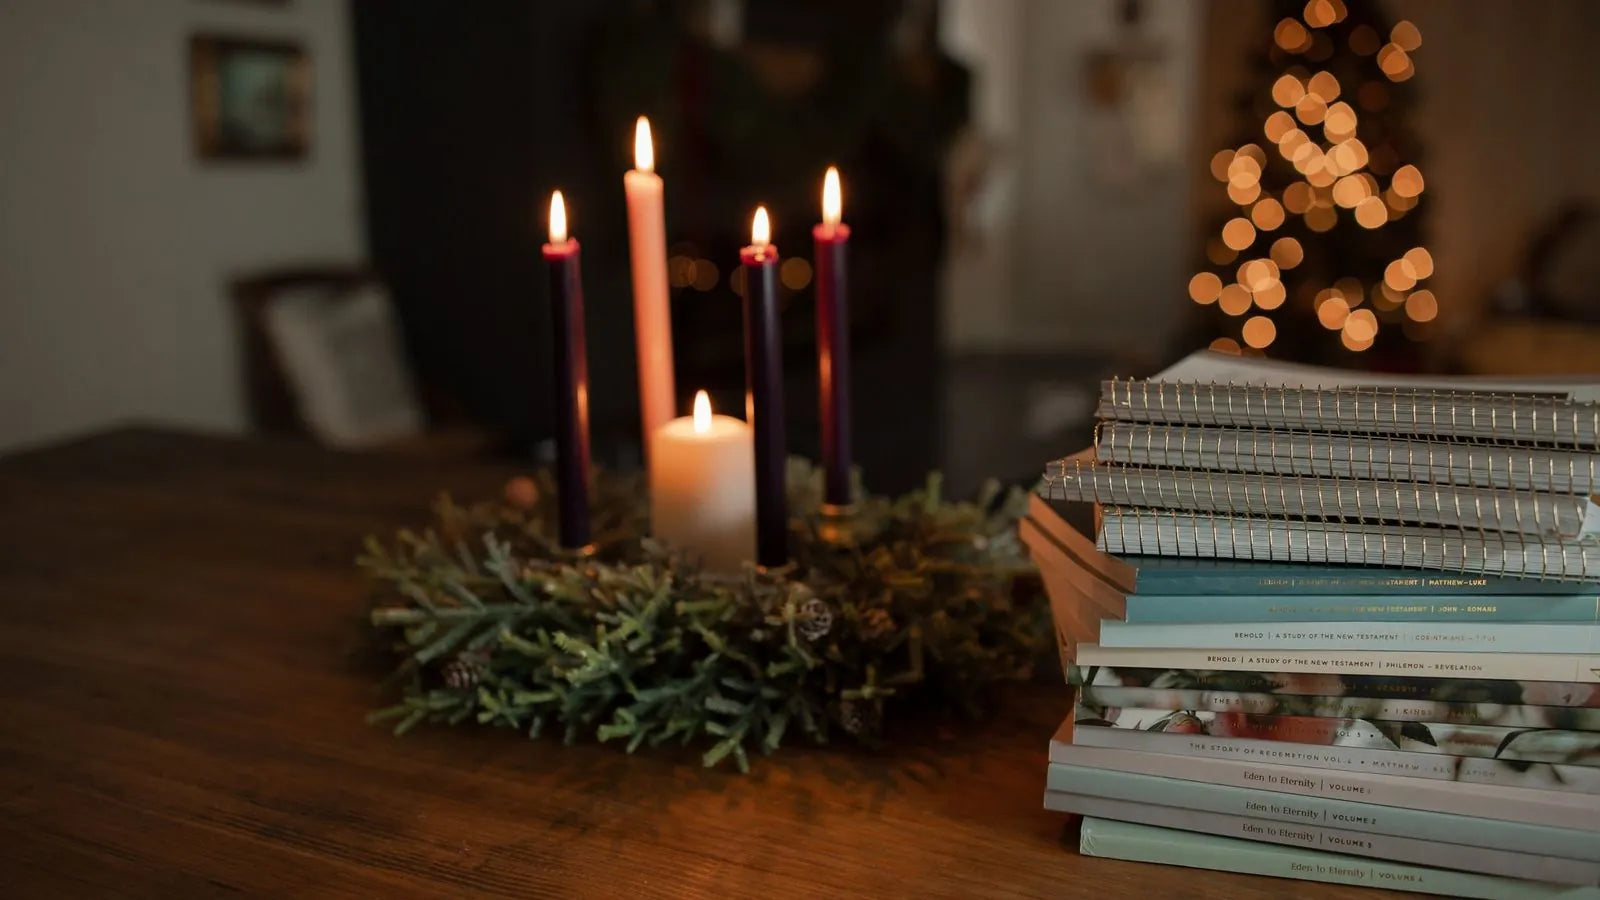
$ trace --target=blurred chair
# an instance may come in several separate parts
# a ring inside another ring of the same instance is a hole
[[[262,434],[301,436],[325,445],[351,449],[404,449],[446,454],[482,452],[491,444],[488,434],[470,426],[449,398],[415,378],[388,292],[374,272],[362,266],[315,265],[267,270],[235,278],[230,285],[231,298],[243,329],[243,367],[251,425]]]

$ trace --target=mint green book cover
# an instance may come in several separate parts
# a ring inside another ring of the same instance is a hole
[[[1080,834],[1080,851],[1083,855],[1327,883],[1353,885],[1486,900],[1600,900],[1600,888],[1558,885],[1468,873],[1311,850],[1090,817],[1084,817]]]

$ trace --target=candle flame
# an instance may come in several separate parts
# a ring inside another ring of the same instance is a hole
[[[764,248],[770,243],[771,233],[769,218],[764,206],[758,206],[752,221],[752,245],[759,249]]]
[[[703,434],[710,430],[712,418],[712,411],[708,394],[705,390],[698,390],[695,396],[693,408],[693,428],[696,433]]]
[[[841,222],[842,206],[841,190],[838,170],[834,167],[829,167],[825,175],[822,197],[822,208],[823,222],[831,228],[837,226]]]
[[[558,190],[553,192],[551,198],[548,225],[550,243],[557,245],[566,243],[568,237],[567,216],[562,192]]]
[[[653,172],[654,166],[654,156],[652,135],[648,119],[641,115],[637,120],[634,145],[635,169],[642,172]]]

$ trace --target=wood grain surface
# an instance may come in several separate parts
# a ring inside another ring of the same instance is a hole
[[[9,897],[347,896],[687,897],[966,896],[1149,898],[1381,897],[1399,894],[1079,857],[1066,819],[1041,809],[1048,737],[1069,708],[1066,688],[1018,688],[985,724],[937,727],[879,753],[798,747],[758,761],[751,776],[701,768],[692,751],[627,755],[613,745],[564,746],[503,730],[425,728],[399,739],[363,721],[387,662],[364,627],[365,589],[352,564],[362,535],[420,521],[439,488],[467,498],[498,490],[510,471],[145,430],[126,430],[0,460],[0,892]]]

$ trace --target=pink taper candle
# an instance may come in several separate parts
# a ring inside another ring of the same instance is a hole
[[[638,118],[635,139],[635,168],[624,175],[628,215],[642,427],[641,438],[648,455],[648,445],[658,428],[675,418],[675,391],[664,216],[664,181],[653,171],[654,155],[648,119]]]

